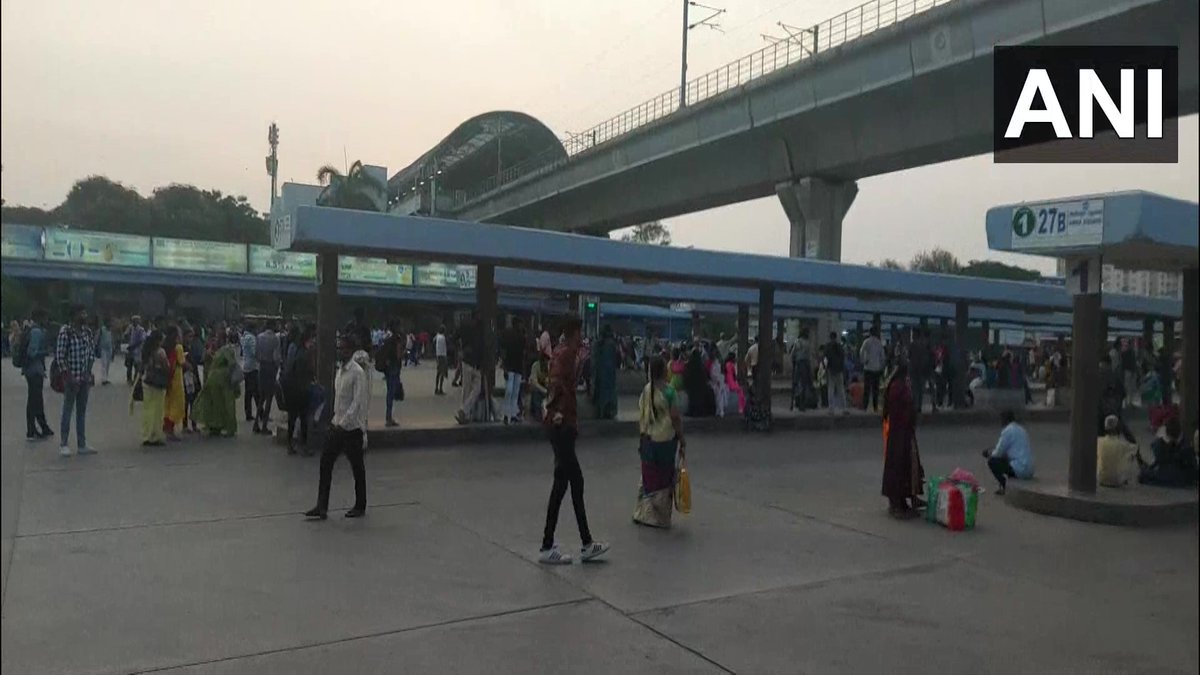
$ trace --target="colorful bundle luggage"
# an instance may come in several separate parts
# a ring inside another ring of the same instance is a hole
[[[926,521],[940,524],[953,531],[960,531],[974,528],[977,516],[979,487],[970,474],[962,470],[956,470],[950,477],[936,476],[927,478],[925,485],[926,515]]]

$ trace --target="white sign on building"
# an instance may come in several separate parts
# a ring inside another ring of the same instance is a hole
[[[1099,245],[1103,242],[1104,202],[1101,198],[1081,201],[1023,205],[1013,209],[1011,249],[1016,250],[1048,250],[1064,248],[1076,248]]]

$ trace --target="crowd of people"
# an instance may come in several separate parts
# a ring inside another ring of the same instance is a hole
[[[963,363],[973,387],[1024,388],[1028,400],[1030,378],[1045,377],[1051,390],[1070,383],[1065,352],[1055,348],[1016,351],[1000,348],[955,358],[952,350],[918,329],[910,341],[883,342],[877,327],[856,344],[835,331],[817,346],[804,330],[769,363],[762,362],[755,342],[740,356],[732,339],[669,341],[619,338],[606,326],[593,341],[584,339],[578,318],[532,330],[520,317],[496,334],[493,349],[503,375],[504,396],[497,407],[483,371],[488,349],[478,315],[472,315],[450,333],[443,324],[433,334],[405,332],[398,320],[372,330],[361,314],[336,333],[338,360],[320,463],[317,504],[305,516],[326,519],[333,465],[345,453],[355,480],[355,503],[345,516],[362,517],[366,508],[364,454],[371,398],[370,369],[380,372],[385,383],[385,427],[397,426],[395,404],[405,400],[402,371],[432,356],[437,364],[433,395],[445,395],[446,380],[462,391],[456,417],[460,422],[542,423],[554,456],[554,472],[539,560],[548,564],[570,563],[573,557],[561,551],[554,539],[561,501],[569,490],[581,539],[580,558],[586,562],[604,555],[610,547],[590,535],[583,496],[583,476],[576,452],[579,423],[577,394],[588,395],[597,420],[617,417],[619,371],[637,370],[644,384],[637,405],[641,483],[633,509],[633,522],[652,527],[670,527],[679,467],[685,455],[684,418],[738,414],[755,421],[755,379],[778,374],[785,359],[790,360],[793,408],[825,407],[831,414],[846,413],[848,404],[881,412],[884,442],[882,490],[892,517],[912,518],[926,505],[917,430],[926,395],[933,410],[953,404],[949,389]],[[27,381],[27,438],[36,441],[56,435],[45,418],[44,381],[63,397],[59,428],[61,456],[96,453],[86,439],[89,391],[108,384],[112,361],[123,356],[132,412],[140,405],[139,436],[145,447],[182,442],[189,433],[228,439],[238,433],[241,416],[256,434],[272,434],[272,406],[287,414],[287,453],[309,455],[309,430],[327,401],[318,381],[315,327],[270,319],[202,324],[167,318],[97,321],[78,305],[62,327],[51,326],[40,308],[7,335],[9,351]],[[1132,342],[1121,340],[1102,359],[1101,434],[1097,444],[1098,483],[1117,487],[1133,480],[1167,486],[1196,485],[1196,456],[1165,401],[1177,375],[1168,354],[1137,353]],[[1035,472],[1029,436],[1011,411],[1003,412],[999,441],[983,453],[1002,495],[1011,479],[1029,479]],[[1143,459],[1121,414],[1131,406],[1153,404],[1168,410],[1157,420],[1152,462]],[[68,441],[73,422],[77,438],[74,450]]]

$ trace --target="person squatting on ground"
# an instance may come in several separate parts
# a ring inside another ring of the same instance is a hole
[[[1011,410],[1005,410],[999,415],[1003,426],[1000,436],[994,448],[985,449],[982,454],[987,460],[988,466],[1000,485],[995,494],[1005,495],[1008,478],[1031,479],[1034,475],[1034,461],[1030,441],[1026,430],[1015,421],[1015,413]]]

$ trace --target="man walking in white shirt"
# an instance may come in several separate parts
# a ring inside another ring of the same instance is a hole
[[[437,369],[435,383],[435,395],[445,395],[444,388],[445,381],[448,376],[448,352],[447,339],[445,333],[445,325],[439,327],[434,339],[434,344]]]
[[[357,336],[344,334],[339,345],[343,364],[336,375],[333,415],[329,434],[321,457],[318,501],[316,506],[304,514],[307,518],[325,520],[327,515],[333,465],[340,454],[345,453],[352,469],[355,485],[355,506],[344,514],[348,519],[365,516],[366,501],[365,470],[363,455],[369,405],[367,375],[355,357]]]
[[[866,411],[869,401],[872,411],[878,410],[881,377],[884,369],[886,358],[884,347],[879,336],[879,328],[872,327],[869,335],[863,343],[860,350],[860,358],[863,365],[864,377],[864,390],[862,400],[862,408]]]

